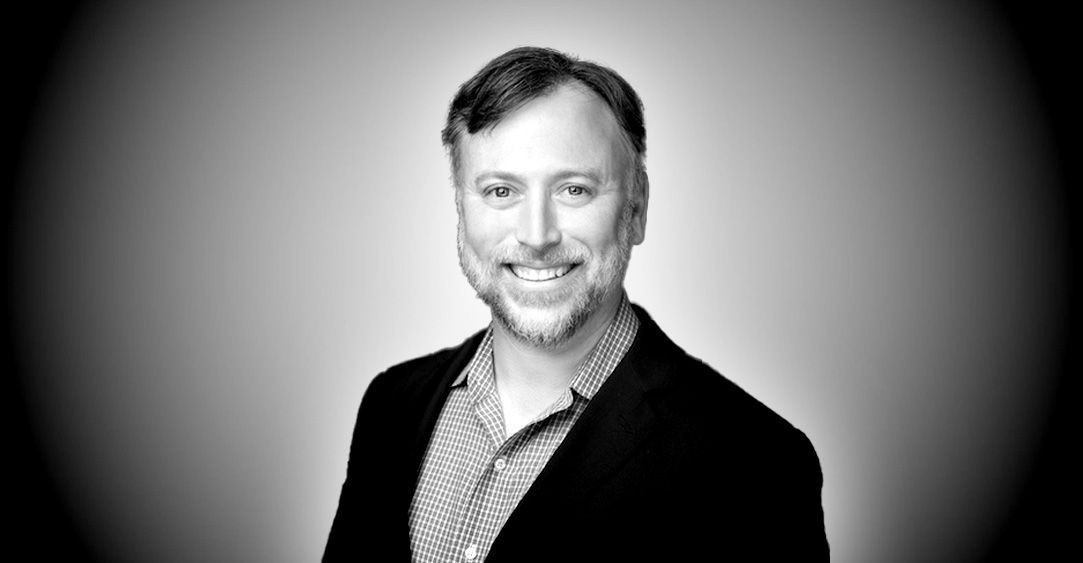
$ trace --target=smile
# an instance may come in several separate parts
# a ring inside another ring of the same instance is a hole
[[[549,268],[538,269],[520,265],[512,264],[508,264],[509,270],[518,278],[526,281],[537,282],[548,281],[562,277],[576,267],[576,264],[567,264]]]

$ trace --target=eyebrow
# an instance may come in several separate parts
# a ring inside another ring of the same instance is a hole
[[[575,177],[581,177],[597,184],[603,183],[600,171],[594,168],[586,169],[568,169],[560,170],[552,174],[547,177],[547,183],[551,183]],[[515,174],[509,172],[496,170],[487,170],[481,172],[474,177],[475,185],[483,181],[492,179],[522,184],[525,183],[524,178]]]

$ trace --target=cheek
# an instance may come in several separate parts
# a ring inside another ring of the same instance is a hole
[[[570,236],[589,246],[596,252],[607,246],[615,244],[619,238],[621,214],[619,210],[606,209],[591,213],[577,214],[570,220],[566,222],[563,230],[566,236]]]
[[[461,217],[464,242],[474,249],[477,253],[481,254],[499,244],[507,235],[508,229],[503,225],[504,221],[499,213],[495,213],[491,210],[474,208],[464,206]]]

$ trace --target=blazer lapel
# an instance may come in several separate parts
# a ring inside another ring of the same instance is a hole
[[[413,391],[409,404],[416,410],[410,420],[416,420],[417,424],[413,430],[409,461],[415,481],[440,414],[450,392],[452,383],[473,357],[485,334],[484,329],[470,337],[456,350],[450,361],[435,368],[432,376],[424,379],[421,385]],[[412,481],[409,493],[412,497],[414,485],[417,483]]]
[[[515,554],[506,551],[515,546],[527,545],[532,537],[536,539],[539,526],[552,525],[554,516],[566,513],[598,490],[628,459],[638,448],[649,440],[655,420],[647,395],[650,390],[666,385],[670,381],[663,352],[669,347],[679,350],[665,336],[641,308],[635,308],[642,324],[632,347],[600,389],[511,515],[494,542],[489,557],[495,560]]]
[[[421,467],[427,447],[443,406],[450,391],[451,384],[473,356],[484,335],[484,330],[467,339],[453,354],[450,360],[438,363],[429,368],[430,372],[416,379],[403,390],[405,411],[401,420],[416,421],[399,434],[401,449],[395,457],[398,461],[393,471],[394,476],[389,482],[370,484],[375,487],[384,487],[395,510],[386,517],[397,520],[396,528],[401,531],[393,541],[397,545],[396,553],[409,553],[409,512]]]

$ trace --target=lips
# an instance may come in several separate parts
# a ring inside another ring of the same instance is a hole
[[[577,264],[567,264],[546,268],[535,268],[514,264],[509,264],[508,266],[511,272],[517,277],[525,281],[538,282],[547,281],[563,277],[574,268]]]

